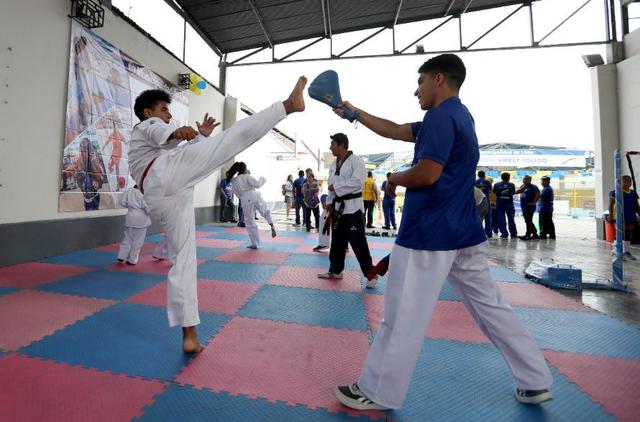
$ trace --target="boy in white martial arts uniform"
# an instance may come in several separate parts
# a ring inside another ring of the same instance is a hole
[[[315,252],[320,252],[330,247],[331,237],[329,227],[325,231],[325,226],[327,223],[328,212],[327,211],[327,194],[323,194],[320,198],[322,208],[322,212],[320,217],[320,221],[319,240],[318,245],[312,250]]]
[[[490,275],[487,258],[487,240],[475,207],[473,189],[479,150],[473,118],[457,96],[466,75],[464,64],[455,54],[444,54],[428,60],[419,69],[418,87],[415,92],[422,110],[429,110],[422,122],[401,125],[371,115],[343,101],[335,112],[342,116],[344,108],[359,111],[361,123],[381,136],[415,143],[413,166],[408,171],[391,174],[387,188],[392,184],[407,187],[400,230],[392,250],[385,299],[383,322],[368,354],[358,383],[335,388],[334,394],[344,404],[355,409],[398,409],[403,404],[424,337],[445,279],[449,281],[483,332],[500,351],[515,379],[517,400],[526,403],[540,403],[553,398],[548,390],[553,379],[540,350],[506,301]]]
[[[168,274],[168,319],[171,326],[181,325],[183,329],[183,352],[188,353],[200,352],[202,348],[198,340],[196,326],[199,322],[197,294],[197,276],[195,222],[193,199],[194,186],[236,155],[267,134],[275,125],[289,114],[304,110],[303,90],[306,83],[306,77],[300,77],[289,97],[282,102],[277,102],[262,111],[237,122],[228,129],[208,139],[217,124],[206,114],[202,124],[197,123],[198,131],[189,126],[177,128],[170,125],[171,115],[169,111],[170,96],[166,92],[158,90],[145,91],[135,100],[134,111],[141,122],[132,129],[129,156],[130,171],[141,190],[154,218],[161,224],[175,258],[175,262]],[[184,140],[191,142],[177,146]]]
[[[271,228],[272,237],[276,237],[276,232],[271,215],[266,203],[257,190],[266,183],[266,179],[262,176],[257,180],[250,175],[244,162],[235,162],[229,170],[227,174],[227,181],[231,181],[233,188],[233,193],[241,200],[244,216],[254,216],[256,211],[266,219]],[[254,218],[245,218],[245,224],[251,243],[247,248],[254,249],[258,249],[260,242],[258,227]],[[237,172],[239,174],[234,177]]]
[[[128,210],[125,220],[125,229],[124,238],[121,243],[117,257],[119,262],[125,262],[130,265],[137,264],[140,251],[144,242],[147,229],[151,224],[151,220],[149,216],[149,208],[144,199],[137,185],[122,193],[119,203],[121,207],[127,208]]]

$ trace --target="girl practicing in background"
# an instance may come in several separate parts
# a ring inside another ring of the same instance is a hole
[[[250,217],[245,219],[246,228],[248,232],[251,243],[248,248],[253,249],[257,249],[260,243],[258,227],[253,216],[256,211],[266,219],[271,228],[272,237],[276,237],[276,232],[271,215],[271,213],[266,204],[257,190],[265,184],[266,180],[263,176],[257,180],[247,173],[247,165],[243,162],[235,162],[228,171],[227,180],[232,181],[234,194],[241,200],[244,215]]]

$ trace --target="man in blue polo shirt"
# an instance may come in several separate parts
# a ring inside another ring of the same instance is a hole
[[[635,190],[631,190],[632,182],[632,178],[628,175],[623,175],[621,180],[622,184],[623,198],[623,222],[624,230],[623,253],[623,259],[636,261],[636,257],[630,253],[630,245],[634,229],[638,222],[637,214],[640,213],[639,197]],[[615,224],[616,213],[615,211],[616,203],[615,189],[609,192],[610,201],[609,208],[609,213],[607,218],[610,223]]]
[[[542,176],[541,181],[542,189],[540,195],[540,199],[538,203],[538,207],[540,231],[540,239],[556,239],[555,226],[553,220],[553,211],[554,193],[553,189],[550,185],[550,176]]]
[[[540,403],[553,398],[548,390],[552,377],[540,350],[503,297],[490,275],[487,258],[488,242],[475,208],[474,193],[474,174],[479,158],[479,150],[473,118],[457,96],[466,74],[465,66],[457,55],[445,54],[430,59],[420,67],[416,95],[422,110],[429,110],[422,122],[399,124],[372,115],[343,101],[334,112],[343,117],[345,108],[357,113],[362,124],[383,137],[415,143],[413,165],[409,170],[391,175],[386,186],[388,191],[394,185],[407,187],[398,238],[392,249],[385,295],[384,316],[378,333],[369,351],[358,383],[335,388],[334,393],[342,404],[358,410],[400,408],[405,398],[424,337],[445,279],[451,283],[485,334],[501,352],[516,381],[516,399],[525,403]]]
[[[514,218],[515,214],[515,210],[513,202],[513,197],[515,194],[516,189],[514,184],[510,182],[510,173],[505,172],[501,174],[501,182],[495,183],[493,187],[493,191],[496,195],[496,212],[500,233],[500,237],[506,239],[511,235],[511,239],[517,237],[517,230]],[[507,220],[509,231],[507,234]]]
[[[523,178],[523,184],[516,192],[516,194],[520,194],[520,203],[526,227],[526,235],[518,237],[523,240],[539,239],[536,228],[533,222],[533,217],[536,210],[536,205],[540,197],[540,192],[538,187],[531,183],[531,176],[525,175]]]
[[[295,225],[301,225],[300,214],[300,210],[302,207],[303,215],[303,221],[306,214],[306,207],[304,203],[304,198],[303,194],[302,187],[306,181],[305,174],[304,170],[300,170],[298,174],[299,177],[293,182],[294,194],[295,218]]]
[[[479,188],[487,198],[487,203],[491,205],[490,196],[492,189],[492,183],[486,179],[486,175],[484,171],[480,170],[477,174],[478,177],[475,182],[475,187]],[[492,238],[492,214],[489,206],[489,212],[487,212],[484,218],[484,227],[487,238]]]

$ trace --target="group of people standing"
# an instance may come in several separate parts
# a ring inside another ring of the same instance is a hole
[[[295,208],[295,226],[301,225],[301,210],[302,212],[302,222],[305,226],[307,231],[311,231],[312,227],[319,231],[320,223],[321,190],[322,186],[321,181],[316,178],[312,169],[308,168],[304,171],[299,169],[298,178],[294,180],[292,175],[288,175],[287,180],[282,186],[282,193],[285,199],[286,209],[286,218],[290,220],[291,207]],[[311,217],[312,213],[314,217],[315,225],[311,225]]]
[[[501,181],[494,184],[482,170],[477,172],[478,177],[475,182],[475,186],[483,192],[491,206],[491,212],[487,212],[483,219],[484,227],[487,238],[491,238],[499,233],[501,238],[518,238],[522,240],[543,239],[556,239],[555,226],[553,220],[554,191],[550,184],[550,176],[541,177],[542,191],[533,183],[530,175],[524,175],[521,187],[517,188],[510,182],[511,176],[508,172],[501,173]],[[520,204],[522,213],[526,226],[526,232],[524,236],[518,236],[515,221],[515,209],[513,197],[520,194]],[[540,234],[532,221],[536,210],[539,214],[539,220]]]

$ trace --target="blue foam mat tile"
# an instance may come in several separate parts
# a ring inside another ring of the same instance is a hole
[[[213,226],[205,225],[198,225],[200,226],[196,226],[196,231],[218,232],[222,232],[226,230],[226,227]]]
[[[329,254],[299,254],[295,253],[290,255],[284,263],[284,265],[293,266],[297,266],[313,268],[318,268],[328,270],[329,266]],[[356,258],[348,255],[345,259],[345,270],[360,270],[359,264]]]
[[[323,409],[309,409],[302,406],[292,406],[279,402],[272,403],[262,399],[251,399],[240,395],[232,396],[226,393],[216,393],[206,390],[200,390],[185,386],[172,385],[163,393],[155,398],[155,402],[145,408],[141,417],[135,419],[141,421],[178,421],[182,420],[193,422],[228,421],[241,422],[272,421],[336,422],[341,421],[371,421],[367,416],[351,417],[343,413],[330,413]]]
[[[198,278],[228,281],[232,281],[250,283],[266,283],[279,266],[274,265],[230,262],[218,261],[208,261],[198,267]]]
[[[165,275],[119,271],[99,270],[89,272],[66,278],[37,287],[37,290],[66,294],[116,300],[121,300],[138,293],[159,283],[166,279]]]
[[[190,358],[182,352],[182,336],[181,327],[169,328],[165,309],[157,307],[120,303],[97,313],[24,348],[20,352],[32,356],[111,372],[167,381],[173,379]],[[208,342],[230,318],[230,316],[200,312],[201,323],[198,327],[198,334],[201,342]]]
[[[363,295],[349,292],[341,292],[269,285],[263,285],[239,311],[239,315],[254,318],[281,321],[326,327],[364,331],[366,328]]]
[[[226,249],[215,248],[205,247],[197,247],[196,254],[198,259],[205,259],[207,260],[212,259],[229,251]]]
[[[392,244],[396,242],[397,237],[391,237],[375,236],[371,236],[367,235],[366,237],[368,242],[379,242]]]
[[[595,403],[575,385],[553,369],[554,385],[550,388],[556,399],[539,406],[519,404],[514,397],[514,381],[497,349],[490,345],[466,343],[442,340],[426,339],[420,354],[405,403],[401,409],[389,412],[389,419],[399,421],[578,421],[612,421],[616,419],[605,412],[600,404]]]
[[[577,312],[557,310],[516,307],[514,309],[525,326],[541,347],[558,351],[632,359],[640,359],[640,330],[605,314],[594,312]]]
[[[292,237],[307,238],[310,234],[309,232],[303,231],[278,231],[278,236],[287,237]]]
[[[0,296],[6,295],[14,292],[19,290],[19,289],[12,287],[0,286]]]
[[[445,281],[443,285],[442,289],[440,293],[439,300],[454,301],[461,301],[461,299],[451,284],[447,281]]]
[[[207,236],[207,238],[214,239],[236,240],[247,240],[248,238],[248,234],[246,233],[231,233],[219,232],[215,232],[210,235]]]
[[[489,266],[492,278],[496,281],[500,281],[522,283],[532,283],[528,280],[522,275],[518,274],[511,270],[505,267],[501,266]]]
[[[71,265],[87,267],[100,267],[109,265],[115,263],[117,260],[117,253],[115,252],[95,250],[84,250],[63,255],[47,258],[38,262],[67,265]]]
[[[385,249],[370,249],[370,254],[374,260],[374,262],[383,258],[388,255],[390,251]]]

